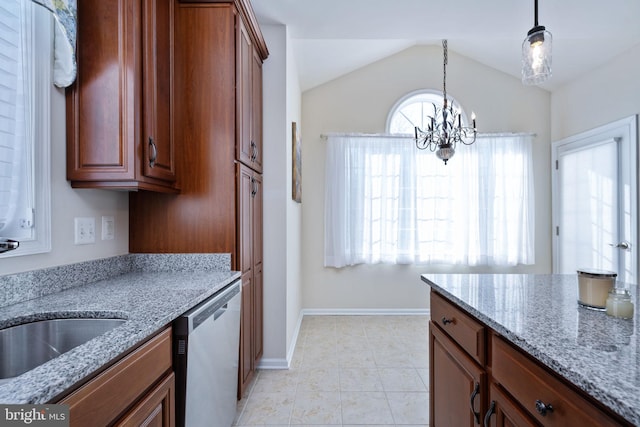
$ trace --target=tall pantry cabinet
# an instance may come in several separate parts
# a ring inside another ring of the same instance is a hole
[[[180,195],[140,192],[130,194],[130,252],[232,253],[232,267],[243,274],[239,388],[240,396],[251,379],[263,350],[262,218],[262,64],[268,55],[267,48],[248,0],[195,0],[175,2],[174,87],[174,137]]]

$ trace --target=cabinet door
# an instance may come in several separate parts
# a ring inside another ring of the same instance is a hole
[[[252,352],[254,360],[256,366],[263,353],[263,282],[262,278],[263,262],[263,199],[262,176],[253,172],[252,222],[253,220],[252,237],[252,259],[253,278],[254,282],[253,287],[254,296],[253,305],[253,331],[254,335]]]
[[[533,420],[514,402],[503,392],[500,387],[495,384],[491,384],[489,395],[489,408],[484,417],[484,427],[536,427],[538,424]]]
[[[175,181],[175,170],[172,121],[172,72],[173,62],[172,58],[174,34],[173,0],[143,0],[142,32],[143,42],[143,107],[142,165],[145,176],[170,181]]]
[[[262,174],[262,154],[263,150],[262,135],[262,129],[263,125],[262,118],[262,114],[263,110],[262,105],[262,60],[256,51],[252,50],[252,68],[251,72],[252,86],[252,91],[251,104],[252,108],[251,119],[251,144],[253,144],[253,149],[252,168]]]
[[[239,378],[238,397],[241,399],[245,389],[252,377],[254,360],[251,351],[253,338],[251,325],[253,320],[252,311],[253,289],[253,283],[252,272],[248,272],[247,274],[243,274],[241,278],[242,282],[242,296],[240,334]]]
[[[480,425],[482,415],[486,406],[486,374],[483,369],[466,354],[432,322],[429,322],[430,340],[430,426],[448,426],[471,427]]]
[[[251,130],[251,120],[252,106],[251,102],[252,90],[252,85],[251,74],[253,57],[252,46],[248,33],[242,19],[237,16],[237,38],[236,53],[237,57],[236,62],[237,66],[236,77],[236,103],[237,125],[236,158],[244,164],[251,166],[255,152],[255,147],[252,141]]]
[[[244,275],[252,269],[253,257],[253,228],[254,224],[253,215],[253,206],[255,186],[255,182],[252,171],[245,165],[237,164],[238,171],[237,196],[238,209],[237,213],[238,217],[237,222],[238,226],[237,235],[237,253],[236,268]]]
[[[175,401],[174,397],[175,393],[175,385],[174,374],[172,373],[154,389],[126,415],[114,425],[118,427],[136,427],[140,426],[151,427],[175,427],[174,407]]]

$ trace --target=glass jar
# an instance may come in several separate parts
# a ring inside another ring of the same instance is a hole
[[[633,303],[631,301],[631,297],[627,289],[621,288],[614,288],[609,291],[606,303],[606,313],[611,316],[626,319],[630,319],[633,317],[634,309]]]

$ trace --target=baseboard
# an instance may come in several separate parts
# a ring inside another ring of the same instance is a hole
[[[278,358],[268,359],[262,358],[257,367],[259,369],[289,369],[291,364],[298,338],[304,314],[301,309],[291,343],[287,352],[286,359]]]
[[[319,316],[324,315],[343,315],[347,316],[368,315],[375,315],[379,316],[392,315],[419,315],[430,316],[430,309],[302,309],[300,313],[291,343],[287,352],[286,359],[282,358],[269,358],[271,359],[262,358],[258,364],[257,369],[272,370],[289,369],[291,364],[300,330],[304,316],[309,315]]]

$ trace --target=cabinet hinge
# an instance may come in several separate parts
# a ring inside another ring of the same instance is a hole
[[[559,170],[559,162],[557,159],[555,162],[555,169],[558,170]]]
[[[559,236],[559,226],[556,226],[556,236]]]

